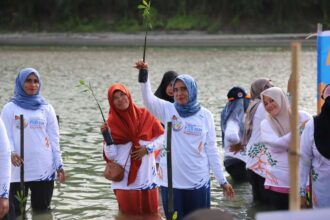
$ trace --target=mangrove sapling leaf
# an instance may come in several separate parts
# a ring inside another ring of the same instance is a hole
[[[83,80],[79,80],[79,84],[75,87],[81,87],[85,88],[85,89],[81,91],[87,93],[92,96],[95,101],[100,112],[102,116],[103,122],[105,123],[106,121],[100,104],[97,98],[96,97],[95,93],[92,86],[90,82],[88,82],[88,84]],[[113,140],[111,136],[110,130],[109,126],[108,129],[103,131],[102,130],[102,134],[107,145],[109,145],[113,144]]]
[[[27,197],[24,192],[23,190],[18,190],[15,196],[15,198],[18,200],[19,204],[20,212],[23,213],[24,213],[25,207],[27,201]],[[24,216],[23,217],[24,219]]]
[[[81,87],[85,89],[81,91],[87,93],[92,96],[95,101],[100,112],[102,116],[103,122],[105,122],[105,118],[100,104],[97,98],[96,97],[94,90],[90,82],[88,82],[88,84],[83,80],[79,80],[79,84],[75,86],[80,88],[81,88]]]
[[[177,220],[177,212],[176,210],[173,214],[172,219],[173,220]]]

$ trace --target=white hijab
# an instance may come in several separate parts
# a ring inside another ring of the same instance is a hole
[[[279,136],[282,136],[290,132],[290,106],[287,97],[282,89],[277,87],[273,87],[267,89],[261,93],[262,104],[264,101],[264,96],[266,96],[274,100],[278,105],[281,110],[280,111],[278,115],[274,117],[267,113],[268,116],[267,119],[270,123]]]

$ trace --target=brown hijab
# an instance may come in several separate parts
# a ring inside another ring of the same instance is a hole
[[[273,87],[273,85],[270,79],[265,78],[261,78],[253,82],[251,85],[250,91],[251,95],[251,101],[248,108],[246,112],[246,116],[245,120],[244,129],[242,140],[242,146],[246,146],[250,138],[252,133],[253,123],[253,119],[259,105],[261,101],[260,98],[260,94],[265,90],[271,87]]]
[[[266,90],[261,93],[261,98],[263,102],[264,97],[266,96],[274,100],[277,104],[281,110],[280,110],[279,114],[274,117],[272,115],[268,114],[267,120],[269,121],[272,127],[276,132],[279,136],[283,136],[288,133],[290,132],[290,106],[286,95],[284,91],[280,88],[276,87],[273,87]]]

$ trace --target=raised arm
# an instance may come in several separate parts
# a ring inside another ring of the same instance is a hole
[[[141,92],[144,106],[157,118],[164,124],[166,123],[165,110],[166,110],[168,106],[172,106],[173,104],[159,98],[154,95],[151,89],[150,80],[149,82],[148,76],[146,80],[146,81],[140,83],[141,88]],[[141,75],[141,71],[145,72],[143,73],[142,74],[148,74],[148,65],[142,61],[138,61],[135,66],[140,72],[139,74]]]

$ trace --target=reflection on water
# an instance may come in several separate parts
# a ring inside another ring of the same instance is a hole
[[[44,215],[32,215],[28,213],[29,219],[116,219],[123,219],[118,214],[117,204],[109,182],[102,177],[102,172],[104,168],[101,146],[102,137],[99,133],[99,127],[102,120],[94,101],[75,87],[80,79],[91,82],[105,112],[108,112],[107,91],[108,86],[115,82],[120,82],[126,85],[132,91],[134,100],[141,105],[139,86],[137,82],[137,71],[132,68],[134,62],[141,58],[142,50],[138,48],[108,48],[104,49],[92,48],[64,48],[60,49],[48,48],[3,48],[0,52],[0,109],[9,100],[13,93],[14,83],[17,72],[22,68],[30,66],[39,70],[43,81],[41,92],[53,106],[60,117],[61,145],[67,178],[67,182],[63,184],[56,183],[52,205],[52,213]],[[199,88],[199,101],[213,112],[216,124],[218,147],[221,143],[220,130],[220,112],[225,103],[227,90],[233,86],[242,86],[248,89],[251,82],[258,77],[268,77],[272,79],[274,84],[285,89],[291,68],[290,51],[274,50],[251,50],[245,51],[237,50],[201,49],[165,49],[149,48],[146,58],[150,66],[150,76],[154,90],[160,81],[163,73],[169,70],[190,74],[197,80]],[[255,214],[262,207],[255,207],[252,203],[251,188],[248,183],[234,185],[236,192],[236,199],[232,201],[225,199],[217,183],[212,178],[211,204],[212,208],[219,208],[232,214],[238,219],[253,219]],[[302,56],[300,95],[300,107],[308,112],[314,114],[316,110],[316,53],[312,51],[303,51]]]

